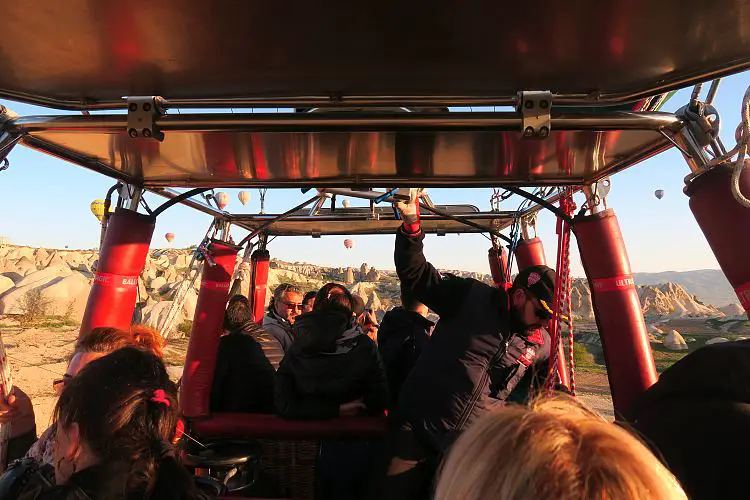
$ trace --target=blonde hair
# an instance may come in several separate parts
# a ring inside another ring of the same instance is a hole
[[[637,438],[624,429],[609,422],[568,397],[557,396],[535,401],[530,408],[511,406],[480,419],[457,440],[443,465],[434,500],[521,500],[556,499],[597,500],[643,499],[666,500],[687,498],[676,479]]]

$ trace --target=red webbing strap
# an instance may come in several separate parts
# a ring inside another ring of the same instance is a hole
[[[553,306],[554,316],[550,322],[549,329],[552,344],[550,354],[549,372],[546,383],[546,389],[550,392],[559,379],[556,370],[558,365],[559,347],[561,332],[561,321],[563,316],[567,316],[569,329],[570,365],[572,369],[572,355],[573,336],[572,309],[570,267],[570,247],[571,225],[561,218],[557,219],[557,229],[558,241],[556,267],[557,274]],[[575,211],[575,204],[572,197],[572,189],[568,188],[560,200],[560,208],[565,214],[570,215]],[[575,387],[574,376],[571,369],[570,378],[570,392],[575,395]]]
[[[567,243],[568,247],[566,253],[567,260],[566,269],[567,292],[566,296],[567,302],[566,310],[568,327],[568,346],[569,350],[568,354],[569,384],[568,389],[574,397],[576,394],[575,370],[574,355],[574,324],[572,304],[572,278],[570,274],[570,240],[571,228],[569,224],[566,224],[567,228]]]

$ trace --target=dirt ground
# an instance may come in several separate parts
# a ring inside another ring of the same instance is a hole
[[[23,329],[10,317],[0,318],[0,331],[12,369],[14,385],[28,394],[33,403],[38,434],[40,434],[50,425],[54,408],[57,398],[52,385],[54,380],[62,377],[67,367],[69,357],[72,353],[78,333],[78,327],[46,328],[42,326],[37,328]],[[165,360],[171,376],[175,380],[181,376],[184,357],[187,343],[183,340],[177,340],[170,343],[165,352]]]
[[[0,331],[12,369],[15,386],[25,391],[30,397],[34,406],[38,433],[43,432],[50,424],[56,398],[52,385],[53,380],[62,377],[66,370],[68,359],[72,352],[78,332],[78,327],[46,328],[42,327],[27,329],[20,328],[15,321],[9,318],[0,318]],[[613,418],[612,404],[606,375],[598,373],[576,373],[577,392],[579,399],[608,418]],[[172,340],[165,351],[165,360],[173,380],[180,377],[187,344],[186,340]]]
[[[42,432],[50,425],[52,413],[57,398],[52,386],[53,380],[62,377],[65,372],[69,357],[72,352],[78,332],[78,328],[72,327],[49,329],[40,328],[22,329],[7,320],[0,323],[0,330],[8,359],[11,364],[14,385],[27,393],[33,402],[38,433]]]
[[[605,417],[610,419],[614,419],[614,413],[609,385],[607,375],[603,373],[581,372],[577,372],[575,376],[576,390],[576,395],[579,400]]]

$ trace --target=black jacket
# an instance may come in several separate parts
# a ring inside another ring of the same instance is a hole
[[[275,413],[274,398],[275,372],[284,353],[280,343],[262,328],[252,321],[237,330],[221,337],[217,355],[217,361],[212,388],[210,407],[211,412]]]
[[[383,365],[374,342],[360,331],[353,319],[338,313],[314,312],[299,316],[295,321],[294,328],[295,340],[279,366],[276,381],[276,409],[280,416],[297,419],[323,419],[339,416],[339,405],[362,398],[369,414],[382,414],[387,404],[387,387]]]
[[[750,346],[750,339],[705,346],[683,358],[661,374],[659,381],[641,396],[625,416],[681,483],[689,498],[694,500],[747,498],[747,473],[750,469]]]
[[[75,472],[64,485],[55,485],[54,468],[50,465],[41,465],[30,459],[24,459],[14,463],[0,478],[0,499],[5,500],[123,500],[134,498],[144,498],[143,491],[129,491],[129,486],[132,487],[132,463],[94,465]],[[208,500],[208,496],[196,490],[188,496],[196,500]]]
[[[424,351],[404,383],[399,396],[399,416],[406,420],[422,443],[436,452],[444,451],[461,431],[485,411],[504,403],[504,398],[524,375],[528,366],[545,360],[549,352],[545,337],[538,332],[531,336],[522,335],[514,320],[507,291],[471,279],[459,278],[452,275],[441,276],[426,260],[422,251],[423,234],[408,236],[400,228],[396,237],[395,258],[396,268],[403,287],[407,288],[413,296],[438,314],[440,319]]]
[[[401,307],[396,307],[385,314],[380,324],[377,336],[378,342],[378,347],[386,372],[391,400],[390,410],[394,409],[402,384],[420,356],[429,339],[434,323],[416,312],[407,310]]]

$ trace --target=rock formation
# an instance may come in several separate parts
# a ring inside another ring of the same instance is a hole
[[[663,345],[668,349],[673,350],[687,350],[688,348],[687,344],[681,334],[675,330],[671,330],[665,337],[663,341]]]
[[[20,303],[27,291],[38,289],[50,304],[50,314],[62,315],[73,311],[73,319],[80,320],[97,264],[98,253],[91,250],[55,250],[7,245],[0,247],[0,314],[20,314]],[[329,281],[343,282],[368,305],[378,312],[399,303],[399,282],[395,272],[378,270],[364,263],[357,269],[339,267],[332,268],[303,263],[290,263],[273,259],[270,264],[267,302],[278,283],[294,283],[305,291],[316,290]],[[151,324],[158,324],[180,287],[188,287],[192,250],[158,249],[150,252],[139,280],[139,301],[146,304],[142,312]],[[669,283],[637,287],[644,314],[651,323],[678,317],[724,317],[741,320],[745,317],[740,307],[734,303],[720,310],[706,305],[677,285]],[[572,283],[572,310],[579,321],[589,322],[594,320],[591,296],[587,281],[577,279]],[[192,319],[200,283],[199,278],[193,281],[193,288],[187,292],[181,318]],[[241,292],[246,295],[249,291],[250,268],[238,256],[236,272],[242,279]],[[460,271],[440,271],[489,283],[491,279],[489,274]],[[655,339],[662,336],[659,330],[649,329]],[[598,340],[598,335],[593,334],[592,341]]]
[[[344,282],[346,284],[353,284],[354,282],[354,275],[353,271],[351,267],[347,268],[345,273]]]
[[[736,303],[732,303],[718,309],[729,319],[743,319],[747,317],[744,309],[740,305]]]
[[[573,281],[571,293],[571,304],[574,316],[587,321],[594,321],[594,315],[590,292],[586,281],[577,279]]]
[[[364,278],[365,281],[374,282],[378,282],[380,279],[380,273],[373,267],[374,268],[370,268],[368,272]]]
[[[730,341],[726,338],[722,337],[713,337],[715,338],[708,339],[705,343],[705,345],[709,345],[728,342]]]
[[[656,319],[690,317],[720,317],[725,316],[722,312],[712,306],[704,304],[696,297],[690,295],[680,286],[673,283],[656,285],[647,285],[637,287],[643,313],[647,319]],[[574,316],[584,320],[593,320],[594,318],[591,296],[587,281],[577,279],[573,281],[572,294],[572,301]]]
[[[712,306],[705,305],[696,297],[690,295],[679,285],[671,283],[656,285],[649,285],[638,287],[639,296],[644,316],[649,317],[701,317],[722,316],[722,313]]]

